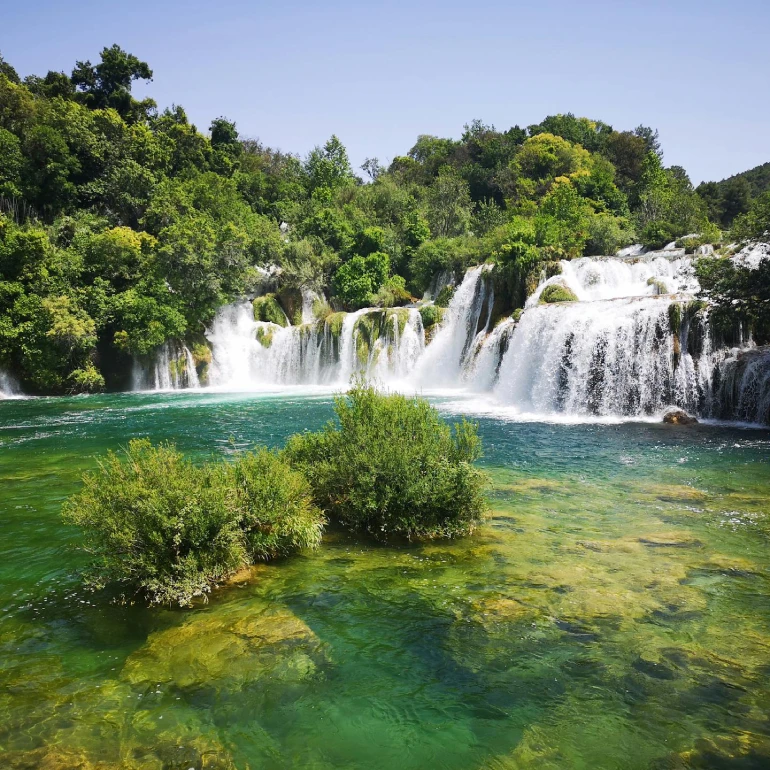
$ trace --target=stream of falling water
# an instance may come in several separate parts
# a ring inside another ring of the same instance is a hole
[[[213,350],[207,385],[223,390],[248,390],[297,385],[313,385],[345,388],[358,375],[393,389],[425,391],[453,389],[481,394],[516,414],[635,417],[656,415],[672,404],[704,416],[753,422],[770,420],[770,354],[749,357],[739,351],[713,346],[706,321],[697,335],[690,334],[688,318],[679,330],[672,329],[671,308],[675,303],[684,308],[699,289],[689,257],[655,255],[634,260],[618,258],[585,258],[561,262],[561,273],[540,283],[517,320],[508,317],[492,327],[494,295],[491,266],[469,268],[456,291],[432,340],[428,344],[418,308],[364,309],[311,322],[315,294],[303,294],[303,325],[284,327],[254,320],[251,303],[245,301],[222,307],[206,335]],[[159,389],[199,386],[196,369],[189,349],[165,346],[137,382]],[[553,304],[538,304],[544,288],[556,283],[570,290],[578,301]],[[186,360],[184,366],[174,365],[174,357]]]

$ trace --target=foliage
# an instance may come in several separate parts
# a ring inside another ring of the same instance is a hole
[[[312,486],[316,502],[334,520],[350,528],[365,531],[379,538],[394,536],[413,538],[451,537],[470,533],[483,518],[486,508],[483,494],[487,478],[471,464],[480,456],[481,448],[475,426],[465,421],[451,428],[442,421],[435,409],[422,399],[380,393],[359,383],[344,397],[337,398],[335,409],[340,425],[330,422],[322,432],[296,435],[289,440],[283,455],[305,472]]]
[[[374,296],[385,282],[389,272],[389,260],[388,255],[380,252],[376,252],[365,257],[355,256],[339,268],[335,274],[334,283],[335,294],[348,309],[356,309],[371,305],[374,301]]]
[[[731,232],[734,237],[740,240],[759,240],[766,237],[770,231],[770,190],[754,199],[748,212],[736,218]]]
[[[427,329],[441,322],[443,315],[443,308],[435,304],[427,304],[422,306],[421,306],[419,310],[424,329]]]
[[[265,449],[239,456],[232,464],[213,462],[195,467],[170,445],[152,446],[148,440],[132,440],[121,457],[111,452],[100,465],[99,472],[84,475],[83,488],[64,505],[64,518],[84,531],[86,551],[95,557],[86,581],[95,589],[114,583],[124,592],[124,598],[141,593],[150,603],[189,605],[194,597],[204,595],[239,568],[258,560],[265,560],[319,545],[322,519],[312,504],[307,480]]]
[[[722,258],[702,258],[696,262],[696,273],[701,286],[701,296],[713,304],[717,321],[732,323],[741,322],[748,326],[759,344],[770,342],[770,259],[765,258],[754,268],[740,264],[730,259]]]
[[[709,219],[725,227],[730,227],[736,218],[748,212],[754,200],[770,189],[770,162],[733,176],[719,182],[703,182],[696,189],[697,194],[702,198],[706,205]]]
[[[694,232],[706,237],[710,219],[724,225],[734,216],[734,238],[757,238],[764,221],[761,207],[749,210],[768,185],[766,166],[695,192],[682,168],[665,168],[657,132],[647,126],[620,132],[602,121],[567,113],[547,116],[541,123],[501,130],[476,119],[466,125],[459,140],[421,134],[409,151],[385,168],[373,157],[361,167],[370,181],[366,185],[354,175],[345,147],[336,135],[301,158],[240,135],[235,123],[223,116],[212,119],[207,136],[199,132],[179,105],[159,111],[150,99],[136,100],[132,85],[153,78],[150,65],[117,46],[104,48],[97,63],[78,62],[69,76],[59,71],[21,79],[10,64],[0,60],[0,211],[8,212],[0,227],[0,361],[28,390],[48,393],[93,388],[99,378],[82,374],[95,370],[111,388],[127,380],[132,355],[149,355],[167,340],[200,338],[222,304],[257,294],[266,269],[279,296],[307,288],[352,310],[366,305],[397,306],[425,293],[439,273],[458,281],[470,265],[495,262],[495,305],[511,312],[522,305],[532,280],[550,260],[613,252],[639,239],[652,248]]]
[[[254,321],[258,321],[274,323],[282,327],[288,326],[289,324],[286,314],[277,299],[275,295],[271,293],[257,298],[253,300]]]
[[[447,285],[440,290],[435,300],[435,304],[437,307],[444,308],[448,307],[455,292],[455,287]]]
[[[379,307],[391,307],[409,304],[413,300],[410,294],[406,289],[406,283],[404,277],[397,275],[393,275],[384,282],[375,296],[374,300],[374,304]]]

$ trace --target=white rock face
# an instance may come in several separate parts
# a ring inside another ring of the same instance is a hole
[[[760,263],[764,260],[770,258],[770,243],[762,242],[750,244],[745,247],[733,257],[731,259],[737,265],[754,269],[758,268]]]

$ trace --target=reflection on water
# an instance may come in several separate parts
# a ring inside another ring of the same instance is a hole
[[[280,445],[289,433],[321,426],[331,415],[329,396],[253,397],[218,394],[165,394],[17,401],[0,405],[0,514],[3,524],[0,566],[0,752],[4,767],[25,768],[488,768],[493,770],[535,768],[767,768],[770,764],[770,528],[768,513],[770,433],[705,426],[520,424],[479,417],[488,467],[494,478],[492,519],[471,539],[393,549],[331,531],[321,552],[262,567],[190,612],[113,606],[105,595],[83,593],[74,574],[83,559],[73,548],[77,535],[58,521],[58,508],[99,454],[136,436],[175,439],[182,450],[201,457],[261,442]]]

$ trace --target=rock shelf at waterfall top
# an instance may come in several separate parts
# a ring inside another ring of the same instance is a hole
[[[558,263],[558,272],[542,279],[521,310],[509,318],[495,318],[495,271],[490,265],[470,268],[457,286],[447,308],[441,310],[440,321],[426,331],[422,317],[433,319],[430,300],[406,308],[366,308],[350,313],[333,313],[324,319],[296,325],[267,322],[261,308],[256,317],[250,301],[222,307],[206,334],[210,357],[203,367],[199,366],[187,346],[165,347],[150,364],[136,365],[136,389],[171,389],[205,387],[222,391],[266,390],[291,387],[319,387],[344,390],[354,376],[362,376],[387,388],[406,391],[475,393],[510,414],[595,418],[643,419],[662,415],[667,407],[677,407],[702,418],[755,423],[770,423],[770,372],[765,355],[755,356],[750,367],[739,352],[752,350],[752,340],[739,338],[728,343],[712,332],[704,303],[694,301],[699,289],[692,258],[679,249],[642,253],[631,248],[614,257],[585,257]],[[542,304],[543,293],[571,301]],[[758,246],[743,255],[757,255]],[[445,275],[435,285],[447,285]]]

